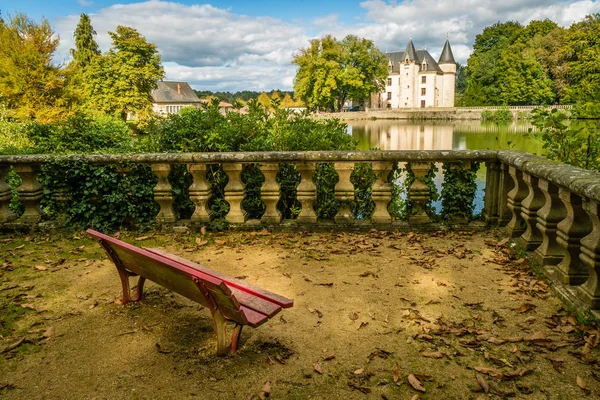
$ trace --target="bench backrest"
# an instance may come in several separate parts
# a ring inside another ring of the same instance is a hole
[[[97,239],[115,264],[119,263],[125,269],[141,276],[182,295],[207,307],[211,307],[211,301],[215,302],[219,309],[226,318],[244,325],[256,326],[261,323],[253,311],[241,306],[226,283],[219,279],[193,268],[174,261],[160,255],[145,250],[93,230],[89,229],[86,232]]]

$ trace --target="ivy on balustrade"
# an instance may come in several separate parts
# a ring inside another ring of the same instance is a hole
[[[444,177],[441,194],[442,204],[441,217],[447,219],[453,217],[460,217],[473,218],[474,202],[477,191],[476,178],[476,174],[479,167],[479,162],[468,162],[458,161],[456,162],[444,162],[442,166]]]

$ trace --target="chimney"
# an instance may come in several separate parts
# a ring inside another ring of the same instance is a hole
[[[178,94],[181,94],[181,84],[178,83],[177,86],[177,90]]]

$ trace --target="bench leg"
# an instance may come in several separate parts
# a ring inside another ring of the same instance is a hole
[[[138,276],[122,268],[117,267],[117,268],[122,285],[122,299],[121,304],[124,305],[130,302],[134,302],[139,301],[144,299],[143,290],[144,283],[146,278],[141,276],[139,277],[136,290],[136,295],[133,297],[131,297],[131,292],[129,280],[130,276]]]
[[[233,354],[238,350],[240,338],[241,337],[242,325],[236,323],[231,334],[231,343],[229,346],[227,339],[227,321],[218,309],[213,310],[211,309],[216,335],[216,355],[221,357],[229,354]]]

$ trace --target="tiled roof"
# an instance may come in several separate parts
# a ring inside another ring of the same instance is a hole
[[[201,101],[187,82],[165,81],[158,81],[158,88],[152,91],[151,95],[154,103],[198,103]]]
[[[427,71],[433,71],[443,73],[437,62],[432,57],[427,50],[416,50],[414,57],[416,63],[421,65],[425,59],[427,63]],[[399,65],[405,62],[405,52],[393,52],[386,54],[388,58],[392,63],[392,73],[399,73]]]
[[[446,40],[444,47],[440,56],[439,62],[437,63],[442,64],[454,64],[456,63],[452,53],[450,45],[449,40]]]

